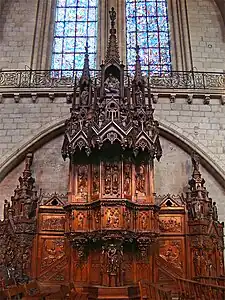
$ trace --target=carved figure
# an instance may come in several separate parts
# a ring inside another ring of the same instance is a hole
[[[192,205],[192,214],[195,220],[196,219],[201,219],[201,208],[202,206],[200,201],[196,200]]]
[[[83,194],[83,195],[87,193],[87,176],[88,178],[87,170],[87,166],[79,166],[78,171],[78,193]]]
[[[130,195],[131,193],[130,186],[131,188],[131,168],[130,164],[125,164],[124,169],[124,194],[126,195]]]
[[[137,172],[136,173],[136,192],[137,194],[142,193],[140,194],[145,195],[145,170],[143,165],[140,165]]]
[[[105,167],[105,194],[110,194],[111,192],[111,183],[112,179],[111,172],[111,166],[110,164],[106,164]]]
[[[41,267],[43,268],[47,267],[57,260],[61,258],[64,254],[64,241],[60,239],[56,240],[45,240],[43,245],[42,260]]]
[[[195,276],[197,276],[201,275],[201,259],[199,253],[199,251],[197,250],[194,251],[193,262],[195,272]]]
[[[213,202],[213,208],[212,206],[213,212],[213,219],[214,221],[218,221],[218,213],[217,209],[216,202]]]
[[[118,170],[119,172],[118,167],[119,166],[115,165],[113,167],[112,182],[112,190],[113,194],[117,194],[119,189],[119,183],[118,176],[119,178]]]
[[[192,155],[192,162],[194,169],[194,171],[199,171],[200,158],[199,157],[197,154],[198,153],[193,152]]]
[[[99,192],[99,186],[100,188],[99,183],[100,185],[99,181],[100,177],[99,179],[99,171],[98,166],[94,166],[93,169],[93,194],[98,194]]]
[[[107,215],[106,221],[107,219],[106,225],[107,227],[112,228],[117,228],[119,225],[119,212],[117,208],[109,208],[107,211],[106,215]]]
[[[180,254],[181,250],[181,246],[179,242],[173,241],[169,242],[167,242],[167,243],[160,252],[160,256],[166,260],[167,261],[171,263],[176,267],[180,269],[181,269],[182,266]]]
[[[89,87],[85,86],[83,91],[82,91],[81,95],[80,99],[81,97],[81,105],[87,105],[88,103],[88,99],[89,93],[88,92],[88,88]]]
[[[109,286],[116,286],[120,285],[121,281],[121,276],[123,257],[123,246],[119,245],[111,244],[107,245],[109,246],[103,247],[102,254],[106,254],[107,263],[106,264],[107,267],[106,268],[108,274],[109,282]]]
[[[80,212],[77,216],[77,224],[79,229],[83,229],[84,221],[84,215],[81,213]]]
[[[138,86],[136,91],[135,92],[135,96],[136,104],[139,106],[143,105],[144,103],[143,99],[144,101],[142,90],[141,92],[140,86]]]
[[[147,229],[148,225],[148,215],[147,217],[146,213],[142,212],[140,216],[140,226],[141,224],[140,229],[145,230]]]
[[[120,86],[119,80],[110,73],[108,78],[106,79],[104,84],[105,86],[105,92],[108,93],[119,93],[119,84]]]

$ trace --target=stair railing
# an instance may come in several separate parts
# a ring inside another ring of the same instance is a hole
[[[142,280],[140,281],[139,282],[140,296],[141,300],[172,300],[172,295],[170,290],[167,290],[157,286],[155,284]]]

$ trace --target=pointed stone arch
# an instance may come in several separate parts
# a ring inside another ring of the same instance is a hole
[[[217,156],[207,149],[204,145],[200,143],[195,141],[193,136],[187,133],[180,128],[175,125],[168,122],[164,120],[159,120],[160,128],[160,135],[170,141],[177,145],[182,149],[189,154],[191,154],[193,150],[199,155],[201,159],[201,163],[206,170],[219,182],[221,186],[225,188],[225,173],[222,167],[221,162]],[[28,152],[34,152],[47,142],[60,135],[64,133],[65,125],[65,118],[59,119],[47,124],[39,129],[36,135],[32,135],[26,138],[26,140],[21,141],[12,151],[3,157],[0,161],[0,183],[8,173],[16,167],[19,163],[23,161],[25,157]]]

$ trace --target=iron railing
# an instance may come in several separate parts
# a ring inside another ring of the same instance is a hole
[[[0,89],[3,88],[65,88],[74,87],[75,77],[78,81],[82,73],[82,70],[8,70],[4,71],[0,71]],[[206,72],[188,71],[184,72],[172,71],[171,72],[163,73],[156,75],[151,75],[149,78],[149,84],[152,89],[184,89],[225,90],[225,73]],[[96,84],[100,84],[100,70],[91,70],[90,72],[91,76]],[[132,82],[132,74],[125,70],[125,83]],[[146,82],[148,81],[145,75]]]

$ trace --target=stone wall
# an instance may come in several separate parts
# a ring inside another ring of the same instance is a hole
[[[171,97],[166,93],[160,95],[155,105],[155,116],[157,120],[174,130],[182,136],[187,137],[196,144],[199,149],[209,155],[213,161],[219,164],[222,169],[225,169],[225,106],[221,104],[221,95],[213,95],[209,103],[204,105],[205,95],[195,94],[191,105],[187,103],[187,99],[188,95],[178,93],[171,104]],[[8,95],[3,96],[0,106],[0,167],[9,156],[35,137],[39,135],[42,130],[54,123],[65,120],[69,115],[69,111],[71,104],[66,103],[66,93],[62,96],[57,96],[53,99],[49,97],[41,95],[36,99],[36,103],[32,103],[32,99],[31,94],[27,94],[25,98],[21,92],[21,97],[17,99],[15,104],[15,98]]]
[[[193,65],[197,70],[202,71],[206,71],[223,72],[225,69],[225,61],[224,59],[225,55],[224,32],[224,23],[222,17],[218,8],[215,1],[207,0],[193,0],[191,1],[187,1],[188,9],[189,24],[189,28],[191,40],[191,45],[193,61]]]
[[[2,10],[0,16],[0,51],[1,55],[0,60],[0,69],[25,69],[26,66],[30,66],[31,62],[33,47],[36,17],[37,4],[38,0],[4,0],[4,3],[2,5]]]
[[[53,193],[66,194],[68,188],[69,162],[62,159],[61,154],[61,149],[63,141],[63,136],[61,135],[44,145],[34,153],[34,158],[32,168],[36,189],[40,192],[40,188],[42,193]],[[175,194],[175,195],[184,193],[187,191],[188,183],[192,172],[192,168],[190,156],[184,151],[176,145],[166,139],[161,137],[160,139],[162,145],[163,155],[160,162],[155,161],[155,191],[158,195]],[[201,166],[201,171],[206,182],[206,186],[209,192],[209,196],[218,204],[219,217],[221,221],[225,221],[225,208],[223,204],[224,198],[224,190],[206,170]],[[1,192],[0,197],[0,211],[2,214],[2,207],[5,199],[10,199],[17,184],[19,176],[22,174],[24,166],[24,161],[8,174],[0,184],[0,188]]]

